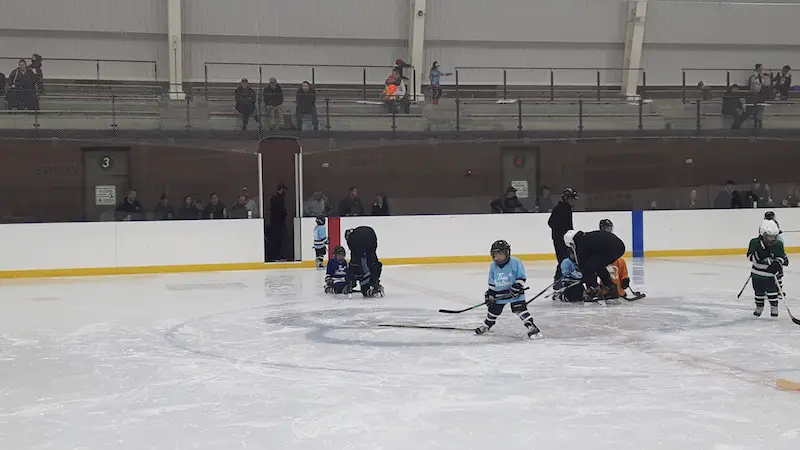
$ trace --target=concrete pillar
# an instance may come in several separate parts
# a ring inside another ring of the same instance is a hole
[[[183,74],[182,33],[182,0],[167,0],[168,49],[169,67],[170,98],[174,100],[181,100],[185,99],[185,95],[182,90]]]
[[[427,10],[427,0],[409,0],[411,17],[409,34],[408,53],[410,59],[408,62],[413,65],[416,71],[416,90],[417,98],[421,101],[421,86],[427,78],[428,68],[424,59],[425,26]]]
[[[629,0],[626,28],[626,35],[624,51],[623,68],[627,68],[623,72],[622,94],[629,99],[638,99],[637,88],[640,82],[642,63],[642,53],[648,0]]]

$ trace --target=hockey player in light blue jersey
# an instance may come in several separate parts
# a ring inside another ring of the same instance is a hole
[[[316,217],[316,225],[313,230],[314,238],[314,242],[313,246],[316,256],[316,266],[319,270],[323,268],[323,262],[326,252],[326,248],[329,243],[325,217]]]
[[[346,279],[348,264],[346,260],[346,250],[341,246],[336,246],[333,251],[333,257],[328,263],[325,281],[325,293],[342,293],[346,284]]]
[[[582,281],[583,276],[575,262],[575,252],[570,248],[569,251],[569,258],[566,258],[561,262],[560,267],[563,277],[554,287],[558,292],[553,295],[553,300],[558,300],[566,302],[579,302],[584,300],[584,287]]]
[[[487,316],[483,324],[475,329],[475,333],[479,335],[486,333],[494,326],[498,317],[502,312],[506,304],[510,304],[511,309],[523,322],[528,331],[527,336],[532,339],[537,339],[541,337],[540,331],[534,323],[526,305],[525,286],[527,277],[523,263],[517,257],[512,257],[510,245],[505,240],[498,240],[492,244],[490,254],[493,260],[490,266],[488,282],[488,289],[485,294],[485,301],[488,308]]]

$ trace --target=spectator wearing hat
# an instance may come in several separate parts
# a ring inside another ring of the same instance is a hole
[[[247,130],[248,123],[256,108],[257,98],[255,91],[250,87],[247,79],[243,78],[240,83],[235,92],[236,110],[241,114],[242,120],[242,131]],[[256,113],[255,118],[256,123],[258,123],[258,116]]]
[[[493,213],[504,213],[529,212],[522,204],[517,195],[517,191],[513,186],[509,186],[506,191],[504,198],[498,198],[491,202],[490,206]]]
[[[750,208],[767,207],[769,200],[769,192],[762,186],[758,180],[754,178],[751,184],[751,189],[745,193],[744,198],[743,207]]]

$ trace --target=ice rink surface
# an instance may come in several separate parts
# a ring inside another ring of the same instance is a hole
[[[749,273],[745,258],[709,258],[629,260],[635,289],[648,293],[645,300],[608,307],[561,304],[541,297],[530,308],[546,339],[527,341],[521,321],[507,309],[490,335],[476,336],[470,332],[377,327],[381,324],[414,324],[475,327],[484,318],[485,308],[458,315],[438,314],[438,308],[463,308],[481,302],[487,276],[488,264],[386,268],[383,281],[388,295],[382,299],[335,297],[321,292],[322,271],[299,270],[45,280],[3,281],[0,285],[0,449],[119,449],[415,450],[428,449],[633,449],[800,450],[800,394],[775,389],[776,377],[800,379],[800,327],[791,322],[782,306],[780,318],[754,317],[751,289],[737,301],[736,294]],[[552,282],[553,263],[527,263],[531,293]],[[800,270],[789,266],[785,285],[791,302],[800,314]]]

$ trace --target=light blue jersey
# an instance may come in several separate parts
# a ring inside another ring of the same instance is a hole
[[[518,280],[522,282],[526,281],[527,277],[523,263],[518,258],[511,256],[508,262],[501,267],[493,261],[490,266],[488,281],[489,289],[493,290],[500,296],[508,294],[513,284]],[[520,297],[507,299],[497,299],[496,304],[504,304],[526,300],[524,293]]]
[[[313,231],[314,235],[314,243],[313,247],[316,249],[321,249],[326,247],[329,243],[328,238],[327,227],[324,225],[316,225]]]
[[[561,263],[561,272],[564,278],[570,280],[577,281],[582,280],[582,273],[578,271],[578,266],[569,258],[565,258]]]

